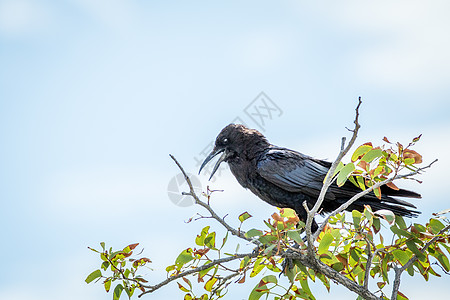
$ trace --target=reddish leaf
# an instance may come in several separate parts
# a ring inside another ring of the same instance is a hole
[[[133,252],[131,251],[128,253],[123,253],[121,254],[125,256],[123,257],[128,257],[132,255]]]
[[[201,256],[205,255],[210,249],[208,248],[204,248],[206,249],[197,249],[199,250],[194,249],[194,254],[199,254]]]
[[[339,254],[337,255],[336,256],[336,257],[339,261],[340,262],[344,265],[344,268],[346,268],[348,264],[347,259],[340,254]]]
[[[404,158],[412,158],[414,159],[414,163],[417,164],[422,163],[422,156],[414,150],[406,149],[403,153]]]
[[[397,299],[399,299],[403,300],[403,299],[407,300],[410,298],[407,298],[404,294],[399,291],[396,293],[398,294]],[[399,296],[401,297],[398,297]]]
[[[421,139],[422,134],[420,134],[420,135],[416,137],[411,141],[415,142],[419,141],[420,137]]]
[[[299,222],[299,220],[298,216],[294,216],[296,217],[292,217],[288,218],[288,221],[286,222],[287,224],[291,223],[295,225]]]
[[[132,244],[128,245],[128,247],[131,249],[129,250],[134,250],[139,244],[140,243],[136,243]]]
[[[244,283],[246,278],[245,273],[244,276],[237,282],[240,284]]]
[[[365,161],[361,160],[358,164],[358,166],[367,171],[369,166],[369,164]]]
[[[393,182],[389,182],[385,184],[387,185],[387,186],[394,190],[399,190],[399,189]]]
[[[261,280],[258,285],[258,289],[259,288],[263,286],[267,284],[266,283],[264,280]]]
[[[388,137],[384,137],[383,140],[384,141],[390,144],[392,143],[386,138]]]
[[[272,217],[275,221],[279,222],[284,223],[284,222],[283,218],[276,213],[274,213],[273,215],[272,213]]]
[[[386,282],[377,282],[377,286],[381,289],[386,285]]]

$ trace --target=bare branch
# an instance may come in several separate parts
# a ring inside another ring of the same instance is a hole
[[[173,155],[169,154],[169,155],[174,161],[183,174],[188,185],[190,190],[189,192],[184,192],[183,195],[189,195],[193,197],[196,204],[201,206],[205,208],[211,215],[211,217],[218,221],[221,224],[231,233],[236,236],[252,243],[259,246],[260,242],[252,239],[245,236],[245,231],[236,230],[227,223],[226,223],[224,219],[217,215],[217,213],[212,209],[210,205],[200,200],[198,196],[195,192],[194,188],[191,181],[189,177],[186,173],[183,168]]]
[[[368,249],[368,256],[366,264],[365,274],[363,286],[366,289],[368,289],[368,284],[369,280],[370,270],[373,258],[376,252],[372,253],[372,249],[370,241],[365,237]]]
[[[316,240],[312,238],[311,226],[315,215],[317,213],[323,202],[327,191],[329,187],[333,181],[333,175],[339,163],[342,159],[348,152],[353,145],[357,137],[360,126],[358,119],[359,119],[359,109],[362,102],[361,97],[359,97],[357,106],[355,110],[355,118],[354,122],[355,126],[353,130],[349,130],[353,132],[351,139],[345,148],[345,138],[342,138],[341,145],[341,149],[336,159],[332,164],[325,179],[325,180],[318,198],[314,206],[311,210],[307,215],[306,228],[306,236],[308,243],[308,251],[311,256],[314,251],[312,245],[314,240]],[[316,233],[320,232],[318,229]]]

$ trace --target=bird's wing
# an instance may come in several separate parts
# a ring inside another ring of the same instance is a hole
[[[329,169],[329,166],[327,162],[320,161],[294,151],[282,148],[269,149],[259,161],[257,165],[257,170],[258,174],[268,181],[276,185],[289,192],[300,192],[314,197],[318,197],[323,184],[323,180]],[[333,193],[327,193],[327,198],[334,198]]]

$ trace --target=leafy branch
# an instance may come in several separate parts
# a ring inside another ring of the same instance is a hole
[[[188,248],[181,251],[174,263],[166,268],[168,278],[152,285],[138,273],[150,261],[147,257],[135,258],[133,252],[137,244],[132,244],[118,251],[109,250],[101,243],[102,250],[90,249],[100,254],[102,262],[101,267],[86,278],[87,283],[102,279],[106,291],[110,291],[112,282],[118,282],[113,293],[113,299],[117,300],[124,289],[130,299],[137,288],[141,291],[139,297],[153,292],[176,280],[179,289],[185,293],[185,300],[202,300],[223,298],[231,284],[244,284],[247,278],[259,278],[257,285],[250,291],[249,300],[257,300],[266,295],[273,295],[275,299],[315,299],[309,287],[309,283],[320,281],[329,291],[331,281],[340,284],[364,299],[407,299],[405,295],[399,291],[401,276],[419,274],[427,281],[430,275],[441,276],[431,267],[437,265],[447,274],[450,270],[449,256],[450,252],[450,223],[444,216],[449,210],[438,213],[425,224],[415,223],[407,226],[403,218],[388,211],[373,211],[369,205],[359,211],[353,210],[350,215],[343,212],[360,198],[372,192],[379,198],[383,184],[396,190],[395,181],[406,178],[418,180],[414,177],[432,166],[436,160],[424,167],[416,167],[422,160],[421,155],[410,148],[421,138],[416,136],[405,148],[399,143],[394,144],[384,137],[387,146],[375,147],[368,143],[359,146],[352,155],[350,163],[344,165],[341,160],[349,152],[355,141],[360,127],[358,119],[361,100],[359,98],[350,141],[346,145],[346,139],[342,138],[341,149],[324,181],[323,187],[315,205],[310,209],[305,205],[308,213],[306,223],[301,222],[292,209],[280,209],[264,222],[264,228],[241,230],[251,216],[247,211],[238,216],[239,228],[234,228],[215,212],[209,201],[213,191],[197,195],[189,177],[175,157],[169,155],[181,171],[189,187],[189,191],[182,193],[193,197],[195,204],[202,206],[210,214],[196,219],[214,219],[226,229],[226,235],[220,240],[210,226],[205,226],[195,238],[196,248]],[[314,216],[318,213],[327,191],[332,184],[342,185],[348,180],[362,190],[327,216],[314,234],[311,229]],[[242,239],[257,246],[253,252],[239,253],[238,248],[232,253],[223,252],[228,241],[228,232],[235,239]],[[388,244],[382,234],[382,222],[387,222],[393,240]],[[290,282],[286,288],[277,281],[282,268]],[[390,298],[385,290],[389,283],[390,273],[393,269],[394,277]],[[376,281],[377,290],[370,290],[372,280]],[[283,269],[287,260],[292,261],[293,266]],[[200,285],[202,292],[201,296],[196,296],[196,291]],[[306,244],[300,234],[306,231]],[[200,197],[207,197],[203,202]]]

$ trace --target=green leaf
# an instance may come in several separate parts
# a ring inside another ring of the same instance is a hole
[[[328,233],[325,233],[320,242],[318,249],[318,253],[321,254],[326,253],[327,251],[334,239],[331,233],[327,232]]]
[[[361,160],[369,163],[373,161],[373,160],[382,156],[383,156],[382,151],[381,149],[372,149],[363,156]]]
[[[267,244],[273,241],[277,240],[277,237],[276,237],[272,235],[264,235],[266,236],[262,236],[258,239],[261,243],[266,244]]]
[[[204,240],[204,242],[205,246],[206,246],[211,249],[215,249],[215,239],[216,233],[214,232],[210,233]]]
[[[362,215],[361,212],[357,211],[358,210],[353,210],[352,213],[353,223],[356,229],[357,229],[361,226],[359,226]]]
[[[113,300],[119,300],[121,294],[123,290],[123,288],[122,284],[119,284],[115,287],[113,295]]]
[[[372,145],[365,144],[358,147],[352,155],[351,160],[353,163],[373,148]]]
[[[178,282],[177,281],[178,287],[181,291],[188,293],[186,292],[189,292],[189,290]]]
[[[300,280],[300,283],[302,288],[304,292],[306,292],[309,297],[309,299],[315,300],[315,297],[313,296],[311,291],[309,287],[307,277],[305,276],[304,278]]]
[[[430,250],[431,255],[435,257],[439,262],[445,271],[447,272],[450,270],[450,266],[449,259],[444,254],[441,249],[437,246],[436,246],[434,254],[433,252],[432,254]]]
[[[334,172],[333,177],[342,170],[342,169],[345,165],[340,161],[336,167],[335,171]]]
[[[217,281],[218,279],[215,277],[211,277],[211,279],[206,282],[204,286],[204,289],[207,291],[211,292],[213,286]]]
[[[248,300],[259,300],[263,295],[267,294],[269,290],[268,290],[266,285],[259,286],[259,282],[252,291],[249,296]]]
[[[290,218],[295,217],[297,216],[295,212],[295,210],[288,208],[282,208],[284,209],[280,210],[280,216],[284,218]]]
[[[301,237],[300,232],[297,230],[291,230],[287,232],[287,234],[288,238],[292,239],[298,244],[302,244],[303,242],[302,238]]]
[[[104,287],[107,293],[108,292],[109,292],[111,285],[111,279],[109,279],[104,282]]]
[[[247,256],[246,255],[242,261],[241,260],[240,266],[240,270],[242,270],[247,266],[250,261],[250,258]]]
[[[277,245],[275,244],[273,244],[271,245],[264,250],[264,254],[267,255],[272,252],[272,251]]]
[[[332,177],[334,177],[344,166],[345,165],[341,162],[339,162],[334,171],[334,173]],[[327,181],[330,174],[329,170],[323,180],[323,184],[324,183]]]
[[[440,230],[442,230],[445,226],[439,220],[435,219],[431,219],[430,222],[430,228],[432,233],[434,234],[438,234]]]
[[[100,256],[102,260],[106,262],[107,260],[108,262],[108,258],[107,253],[106,255],[103,251],[101,254],[100,252]]]
[[[395,221],[397,225],[398,225],[400,229],[405,229],[407,228],[406,224],[404,220],[401,216],[397,215],[395,217]]]
[[[397,228],[399,227],[393,226],[390,228],[392,232],[396,234],[400,237],[403,236],[407,238],[411,238],[413,237],[408,231]]]
[[[392,252],[395,258],[399,261],[402,266],[406,264],[412,256],[412,253],[408,251],[396,249]]]
[[[367,189],[366,188],[363,176],[355,176],[359,187],[363,190]]]
[[[349,176],[348,180],[357,187],[359,187],[359,186],[355,179],[356,176]]]
[[[257,236],[261,236],[263,235],[262,231],[255,229],[250,229],[250,230],[246,232],[245,236],[248,238],[251,238]]]
[[[175,264],[180,268],[185,264],[194,259],[192,256],[192,249],[190,248],[187,249],[182,251],[176,259]]]
[[[407,165],[411,165],[415,163],[415,159],[413,158],[405,158],[404,160],[404,164]]]
[[[195,240],[195,243],[200,246],[204,246],[204,240],[208,234],[208,233],[210,226],[207,226],[203,228],[199,236],[198,234]]]
[[[347,179],[350,175],[355,169],[355,165],[353,163],[349,163],[345,165],[339,173],[338,177],[337,178],[337,185],[340,186],[344,185]]]
[[[415,241],[409,240],[411,241],[407,241],[406,244],[409,250],[410,250],[417,256],[419,260],[424,261],[426,260],[426,256],[419,250],[414,242]]]
[[[136,287],[132,287],[130,288],[126,287],[124,288],[126,292],[129,299],[131,299],[132,296],[134,292],[135,288]]]
[[[225,237],[223,239],[222,245],[220,249],[222,249],[225,245],[227,241],[228,237],[229,231],[227,231]]]
[[[250,275],[250,277],[252,277],[256,276],[259,272],[263,270],[265,266],[264,264],[259,264],[255,263],[255,264]]]
[[[252,217],[248,212],[245,212],[243,213],[238,217],[240,222],[243,222],[249,218]]]
[[[107,270],[110,264],[108,261],[104,261],[101,266],[101,270],[102,268],[105,272]]]
[[[85,280],[86,283],[89,283],[98,278],[102,276],[102,274],[100,270],[96,270],[94,271],[90,274],[89,274]]]
[[[267,284],[267,283],[271,283],[276,284],[278,283],[277,278],[276,276],[272,275],[268,275],[264,277],[260,280],[262,281]]]

